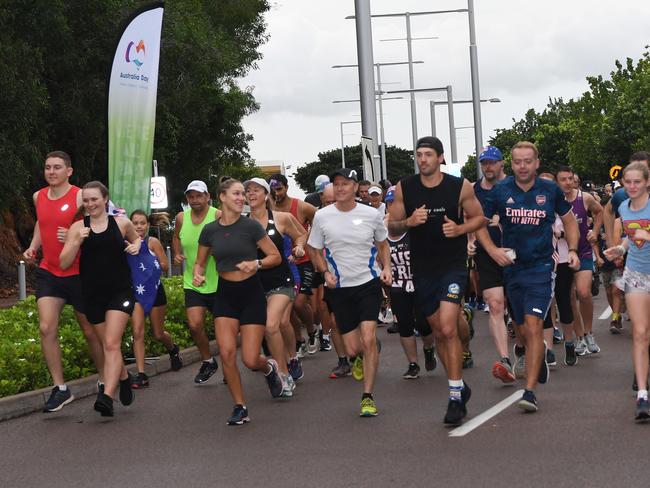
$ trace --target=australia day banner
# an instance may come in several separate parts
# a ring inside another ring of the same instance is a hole
[[[130,212],[138,208],[150,212],[150,180],[151,179],[159,62],[163,10],[164,4],[160,2],[138,9],[126,23],[115,52],[108,82],[108,142],[109,186],[112,202]]]

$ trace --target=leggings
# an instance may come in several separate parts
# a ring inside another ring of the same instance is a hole
[[[432,330],[425,317],[417,310],[415,293],[409,293],[402,290],[395,291],[391,288],[390,294],[392,310],[397,319],[400,337],[413,337],[415,328],[419,332],[421,336],[427,336],[431,334]]]

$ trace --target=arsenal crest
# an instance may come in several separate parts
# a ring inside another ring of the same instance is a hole
[[[537,195],[536,198],[536,202],[539,206],[543,206],[546,202],[546,196],[544,195]]]

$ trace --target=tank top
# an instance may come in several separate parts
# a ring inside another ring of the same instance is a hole
[[[291,203],[290,212],[299,222],[300,220],[298,217],[298,199],[293,198]],[[310,261],[309,257],[307,253],[304,254],[306,255],[301,258],[296,258],[295,262],[297,265],[305,263]],[[302,224],[305,231],[309,231],[309,224],[306,222]]]
[[[193,268],[197,257],[199,242],[199,237],[205,225],[214,221],[216,217],[216,208],[210,206],[206,215],[202,222],[198,224],[193,223],[191,215],[191,208],[183,212],[183,222],[179,236],[181,243],[183,255],[185,256],[185,266],[183,276],[183,289],[190,289],[202,294],[214,293],[217,289],[218,279],[214,257],[211,255],[207,258],[205,273],[206,280],[204,285],[200,287],[196,287],[192,284],[193,276]]]
[[[276,288],[285,287],[293,287],[294,283],[293,277],[289,268],[285,253],[284,238],[275,225],[272,211],[268,209],[268,221],[266,229],[266,233],[272,241],[280,253],[282,260],[281,264],[275,267],[267,269],[260,269],[258,273],[264,289],[267,292]],[[266,256],[261,249],[258,249],[258,259],[262,259]]]
[[[586,238],[589,231],[588,222],[588,213],[584,203],[582,191],[578,191],[575,199],[571,202],[572,209],[577,221],[580,234],[578,244],[578,255],[580,259],[593,257],[591,245]]]
[[[411,267],[410,252],[410,241],[409,234],[406,233],[396,240],[394,240],[389,236],[388,241],[390,248],[392,276],[393,278],[391,292],[401,292],[414,293],[414,287]]]
[[[467,259],[467,236],[463,235],[453,238],[446,238],[442,231],[445,216],[458,224],[462,224],[464,220],[459,204],[460,195],[464,179],[443,173],[441,182],[437,186],[430,188],[425,187],[422,183],[419,175],[412,175],[401,180],[402,191],[406,215],[410,216],[416,209],[424,205],[428,212],[428,218],[426,222],[416,227],[409,228],[410,239],[411,261],[414,277],[418,277],[455,268],[465,268]]]
[[[77,195],[80,190],[77,186],[72,185],[68,192],[63,196],[57,199],[50,199],[48,196],[49,186],[38,191],[36,201],[36,214],[41,237],[43,258],[40,263],[40,267],[59,277],[79,275],[79,253],[75,258],[72,265],[66,270],[61,270],[59,257],[64,245],[57,238],[57,227],[69,228],[72,224],[77,210]]]
[[[106,296],[132,287],[131,274],[126,255],[124,238],[114,217],[109,215],[107,228],[103,232],[95,233],[91,228],[89,236],[84,240],[81,246],[80,269],[83,297],[90,298],[101,296]],[[90,217],[86,216],[84,220],[84,227],[90,227]]]

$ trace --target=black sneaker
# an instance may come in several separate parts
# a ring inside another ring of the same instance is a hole
[[[436,369],[437,365],[437,360],[435,356],[435,350],[434,345],[430,348],[423,347],[423,351],[425,360],[425,371],[432,371]]]
[[[149,379],[147,375],[144,373],[140,372],[136,375],[132,377],[131,386],[134,389],[141,389],[149,387]]]
[[[98,393],[95,403],[93,408],[100,413],[102,417],[112,417],[114,413],[113,404],[113,400],[108,396],[103,393]]]
[[[466,369],[473,368],[474,364],[472,355],[471,351],[466,351],[468,352],[463,352],[463,358],[462,369]]]
[[[552,349],[547,349],[546,352],[546,361],[549,367],[553,366],[557,366],[557,362],[555,353]]]
[[[271,371],[267,374],[265,376],[269,389],[273,398],[277,398],[281,396],[283,390],[283,386],[282,381],[279,375],[276,361],[273,359],[269,359],[267,364],[271,367]]]
[[[403,379],[415,379],[419,378],[420,366],[416,363],[409,363],[408,370],[402,375]]]
[[[564,339],[562,332],[557,327],[553,329],[553,344],[561,344]]]
[[[521,400],[518,403],[518,407],[527,412],[535,412],[538,410],[536,397],[533,391],[529,390],[525,390]]]
[[[182,358],[180,354],[179,347],[178,345],[174,344],[173,349],[169,353],[171,368],[174,372],[180,370],[183,366],[183,362]]]
[[[544,342],[544,354],[542,362],[540,366],[540,370],[538,376],[538,382],[541,384],[545,384],[548,382],[549,374],[549,367],[547,361],[547,354],[548,350]]]
[[[466,407],[465,409],[462,401],[449,399],[448,404],[447,411],[443,421],[445,424],[453,426],[460,425],[463,419],[466,415]]]
[[[565,365],[569,366],[573,366],[577,364],[578,360],[578,356],[577,356],[574,343],[570,343],[565,342]]]
[[[202,384],[206,382],[216,373],[218,369],[218,365],[215,357],[210,360],[206,361],[202,361],[199,371],[195,377],[194,382],[198,384]]]
[[[635,420],[638,422],[642,422],[650,419],[650,404],[647,398],[639,398],[636,403]]]
[[[295,382],[303,378],[304,374],[300,360],[296,358],[290,360],[288,364],[288,372],[292,377]]]
[[[330,351],[332,348],[332,346],[329,338],[322,337],[320,340],[320,350],[321,352]]]
[[[398,324],[394,322],[394,323],[389,326],[386,328],[386,332],[390,334],[399,333],[399,328]]]
[[[231,416],[227,422],[227,424],[232,426],[237,425],[242,425],[245,423],[250,422],[250,417],[249,419],[247,407],[238,404],[234,406],[233,411]]]
[[[130,405],[133,401],[134,397],[133,392],[131,387],[132,379],[130,373],[128,373],[128,378],[119,381],[119,395],[120,401],[122,405],[126,406]]]
[[[48,413],[55,412],[60,410],[66,405],[74,400],[74,397],[71,392],[69,387],[65,391],[61,391],[57,385],[51,390],[51,394],[44,406],[43,413]]]

